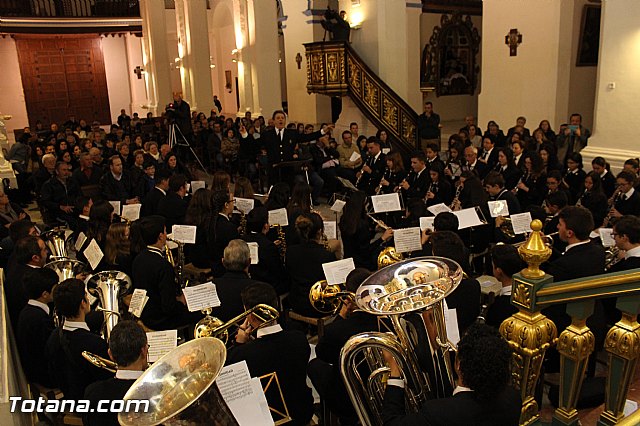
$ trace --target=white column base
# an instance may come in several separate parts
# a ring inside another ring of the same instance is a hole
[[[640,157],[640,152],[626,149],[608,148],[596,146],[588,146],[580,152],[583,158],[583,163],[586,170],[591,170],[590,166],[591,162],[594,158],[599,156],[605,158],[611,167],[611,172],[615,175],[623,169],[624,162],[629,159]]]

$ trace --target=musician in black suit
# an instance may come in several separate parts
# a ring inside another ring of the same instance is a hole
[[[481,154],[480,152],[477,160],[487,165],[489,170],[493,170],[498,161],[498,152],[495,148],[495,143],[493,139],[485,135],[483,138],[483,150]]]
[[[64,318],[63,326],[54,330],[47,341],[45,353],[48,364],[49,373],[55,383],[63,392],[66,399],[81,399],[87,386],[96,381],[111,378],[113,374],[94,366],[82,357],[82,352],[87,351],[93,354],[106,358],[108,354],[107,342],[99,336],[90,331],[84,318],[91,310],[83,280],[72,278],[63,281],[54,288],[53,296],[56,312]]]
[[[132,279],[134,288],[146,290],[148,299],[140,318],[146,326],[154,330],[166,330],[197,322],[199,314],[188,312],[185,298],[176,282],[174,269],[164,256],[164,250],[167,236],[163,216],[149,216],[139,220],[139,228],[141,236],[146,248],[137,255],[133,262],[132,269]]]
[[[613,209],[609,213],[612,218],[618,218],[624,215],[640,215],[640,194],[634,189],[635,177],[630,171],[623,170],[617,175],[616,179],[617,193],[614,197]]]
[[[468,171],[473,173],[481,179],[483,179],[489,170],[486,164],[478,160],[478,151],[476,147],[470,146],[465,148],[464,153],[466,164],[463,168],[464,171]]]
[[[220,277],[225,271],[222,261],[224,254],[224,250],[230,241],[234,239],[240,238],[237,226],[230,220],[234,207],[234,200],[227,190],[217,190],[212,193],[212,205],[213,209],[212,216],[208,231],[208,245],[211,251],[211,271],[215,277]]]
[[[367,156],[365,159],[363,167],[357,174],[357,180],[356,184],[357,188],[365,192],[369,195],[373,195],[383,176],[386,166],[385,154],[382,154],[380,142],[376,137],[369,137],[367,140]]]
[[[428,169],[426,167],[426,158],[424,153],[418,151],[413,154],[411,158],[411,171],[407,177],[401,182],[400,187],[402,188],[405,201],[407,203],[414,199],[424,199],[428,190],[430,182],[430,177]]]
[[[140,217],[160,214],[158,207],[160,200],[166,197],[169,186],[169,181],[170,175],[169,171],[163,168],[159,168],[154,175],[155,186],[145,197],[142,202]]]
[[[254,243],[258,244],[258,263],[249,266],[249,272],[252,278],[268,283],[273,286],[276,291],[279,295],[286,293],[289,289],[289,277],[277,247],[266,235],[269,231],[268,216],[268,210],[264,207],[256,207],[247,214],[247,229],[248,233],[241,238],[248,243]]]
[[[47,268],[32,268],[25,273],[23,284],[27,295],[29,299],[27,304],[20,313],[16,335],[17,342],[23,369],[29,382],[40,384],[47,387],[55,386],[49,375],[46,363],[44,364],[46,343],[55,327],[49,306],[53,301],[53,288],[58,282],[58,276],[56,272]]]
[[[523,173],[521,169],[516,166],[511,149],[507,148],[497,148],[498,156],[498,161],[494,169],[494,170],[498,172],[503,176],[505,183],[505,188],[510,191],[514,189],[518,183]]]
[[[282,390],[282,395],[289,409],[289,413],[292,418],[292,425],[306,425],[311,419],[313,412],[313,399],[311,390],[306,383],[306,375],[307,365],[310,354],[310,348],[305,335],[297,330],[285,330],[275,321],[265,324],[255,315],[251,313],[240,328],[236,337],[236,345],[227,352],[226,365],[245,360],[247,363],[251,377],[259,377],[267,374],[276,373]],[[259,304],[264,304],[274,307],[279,305],[277,295],[270,285],[263,283],[254,283],[243,290],[242,299],[246,309],[250,309]]]
[[[451,183],[445,178],[444,171],[444,164],[434,162],[429,169],[430,183],[425,198],[426,202],[428,206],[435,205],[442,203],[448,206],[450,205],[454,197],[453,189]]]
[[[84,398],[90,401],[91,410],[83,415],[83,425],[88,426],[109,426],[118,424],[117,413],[103,412],[97,411],[99,401],[104,400],[111,401],[122,400],[129,389],[137,378],[141,376],[148,366],[148,346],[146,334],[142,328],[133,321],[128,320],[119,322],[111,331],[109,341],[108,355],[116,363],[118,367],[115,377],[93,383],[86,388]],[[104,402],[100,408],[105,408]]]
[[[334,321],[327,325],[323,335],[319,339],[316,348],[316,358],[310,361],[308,368],[308,374],[315,388],[329,408],[340,417],[340,424],[357,424],[356,414],[345,388],[340,373],[340,352],[349,338],[359,333],[378,331],[377,317],[360,310],[356,310],[357,306],[354,300],[349,298],[344,300],[339,312]],[[345,284],[347,291],[354,293],[360,285],[371,273],[365,268],[356,268],[348,274]]]
[[[14,248],[15,260],[15,264],[10,264],[7,270],[4,285],[4,290],[9,316],[14,332],[17,330],[18,321],[20,313],[27,304],[29,298],[23,285],[23,278],[26,272],[33,268],[42,268],[46,263],[48,254],[46,246],[43,240],[35,236],[29,235],[18,240]]]
[[[627,215],[620,218],[613,227],[613,235],[617,248],[624,252],[623,259],[614,264],[609,270],[609,272],[614,272],[638,268],[640,268],[640,218],[634,215]]]
[[[291,289],[289,295],[289,302],[295,312],[302,315],[314,317],[324,316],[314,309],[309,302],[309,290],[315,282],[326,279],[322,264],[337,260],[335,254],[325,249],[322,243],[324,228],[322,218],[316,213],[304,213],[297,218],[295,224],[296,231],[300,238],[301,243],[288,247],[286,259],[286,266],[291,278]]]
[[[455,367],[458,378],[452,397],[430,400],[424,403],[417,413],[406,414],[404,391],[405,381],[395,359],[388,352],[384,351],[385,359],[391,369],[384,398],[382,417],[385,425],[419,426],[426,425],[442,426],[455,425],[514,426],[518,424],[521,410],[521,401],[517,392],[509,386],[511,351],[507,343],[496,330],[486,325],[473,324],[459,341]]]
[[[230,241],[224,251],[223,263],[226,271],[223,275],[215,280],[216,288],[221,305],[218,307],[213,308],[213,315],[225,322],[241,314],[244,310],[241,296],[241,292],[247,287],[255,283],[262,283],[253,279],[249,274],[249,267],[251,263],[250,250],[246,242],[240,239],[235,239]]]
[[[612,197],[615,191],[616,179],[609,169],[609,165],[603,157],[595,157],[592,161],[592,170],[597,173],[598,173],[601,179],[603,189],[607,197],[608,198]]]
[[[516,307],[511,304],[512,280],[513,275],[523,269],[525,265],[519,255],[517,250],[513,245],[507,244],[497,244],[492,250],[491,255],[493,271],[493,276],[501,282],[502,286],[500,290],[493,301],[489,306],[486,314],[485,323],[498,329],[502,322],[518,311]]]
[[[505,181],[503,177],[500,173],[493,171],[488,174],[484,180],[484,186],[491,199],[495,201],[502,200],[506,200],[510,214],[516,214],[521,213],[521,207],[518,199],[515,194],[505,188]]]
[[[545,213],[548,214],[544,224],[543,231],[546,236],[557,232],[559,224],[559,212],[568,205],[568,198],[565,192],[556,191],[549,194],[545,200]],[[554,238],[553,253],[550,260],[554,260],[563,253],[567,245],[566,242],[559,238]]]
[[[444,171],[445,166],[444,162],[440,159],[438,154],[439,150],[438,149],[438,145],[434,143],[431,143],[427,145],[425,152],[426,156],[426,160],[425,164],[428,169],[432,170],[433,166],[437,165],[441,165]]]
[[[181,174],[174,174],[169,179],[169,190],[165,196],[159,200],[157,208],[158,213],[165,218],[165,225],[167,229],[172,229],[174,225],[184,224],[184,220],[188,205],[188,200],[185,198],[187,193],[187,180],[185,176]]]

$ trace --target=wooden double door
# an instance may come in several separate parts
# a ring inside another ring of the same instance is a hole
[[[29,121],[32,127],[38,119],[46,126],[54,121],[60,125],[72,114],[77,120],[84,119],[89,123],[96,120],[103,124],[111,123],[105,68],[100,39],[98,35],[15,35],[27,110]]]

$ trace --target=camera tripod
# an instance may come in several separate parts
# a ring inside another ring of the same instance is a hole
[[[185,137],[176,123],[170,123],[168,130],[168,138],[167,140],[171,149],[175,146],[188,147],[191,152],[202,170],[203,170],[207,177],[211,177],[201,161],[189,142]]]

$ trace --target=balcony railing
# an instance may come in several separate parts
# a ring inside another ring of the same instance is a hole
[[[3,0],[0,3],[0,17],[27,17],[50,18],[75,18],[98,17],[139,17],[140,13],[138,0]]]

